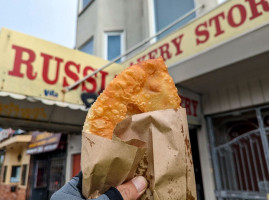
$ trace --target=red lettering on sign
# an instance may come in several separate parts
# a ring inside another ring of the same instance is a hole
[[[160,51],[160,54],[164,60],[165,62],[168,58],[169,60],[172,56],[170,52],[169,51],[169,43],[166,43],[164,44],[159,47]]]
[[[182,107],[186,109],[186,111],[187,115],[195,117],[197,117],[198,101],[194,99],[189,99],[191,98],[185,97],[180,95]]]
[[[89,77],[86,81],[82,82],[82,91],[85,91],[90,93],[94,93],[96,91],[97,85],[96,81],[93,77]],[[96,70],[90,66],[86,66],[83,71],[83,75],[84,77],[88,75],[89,74],[88,72],[89,70],[91,74],[94,71]],[[92,85],[92,89],[90,89],[87,87],[86,86],[86,82],[90,83]],[[95,74],[95,77],[97,77],[97,74]]]
[[[185,106],[187,115],[192,115],[191,109],[190,105],[191,107],[191,102],[189,98],[185,97]]]
[[[230,26],[233,27],[237,27],[242,25],[245,21],[247,17],[247,13],[245,8],[244,6],[240,4],[235,4],[237,5],[232,6],[228,13],[227,19]],[[237,9],[239,11],[240,15],[239,15],[240,17],[239,22],[237,22],[235,21],[233,13],[234,9]]]
[[[198,101],[194,100],[191,100],[192,105],[193,109],[193,116],[196,117],[197,115],[197,109]]]
[[[196,36],[200,37],[204,37],[202,39],[196,38],[196,45],[198,45],[206,42],[207,40],[208,42],[209,36],[209,31],[207,29],[207,24],[208,23],[204,22],[200,24],[196,27],[195,32]]]
[[[97,93],[99,94],[105,89],[106,81],[106,77],[108,74],[108,73],[104,71],[100,71],[101,75],[101,87],[99,92]]]
[[[146,56],[146,55],[143,56],[137,59],[137,62],[141,62],[145,60]]]
[[[55,78],[52,80],[50,80],[48,76],[49,76],[49,68],[50,64],[49,66],[50,61],[53,57],[53,56],[43,53],[41,53],[41,55],[44,59],[43,60],[43,69],[42,76],[44,81],[49,84],[56,84],[58,81],[59,75],[59,71],[60,65],[63,61],[63,59],[56,57],[55,58],[57,64],[56,65],[56,72],[52,74],[55,74]]]
[[[141,62],[147,59],[154,59],[160,56],[164,59],[164,61],[171,59],[173,56],[176,56],[184,52],[183,51],[181,48],[181,45],[182,39],[184,35],[185,34],[182,34],[171,40],[171,43],[165,43],[158,47],[154,49],[142,56],[136,59],[137,63]],[[173,45],[172,47],[176,49],[175,55],[172,54],[171,51],[170,44],[174,44]],[[134,63],[132,60],[129,65],[130,66],[132,66]]]
[[[33,50],[26,48],[21,47],[16,45],[12,45],[12,47],[15,51],[15,57],[14,61],[13,70],[12,71],[8,71],[8,74],[12,76],[16,76],[22,78],[25,76],[23,75],[25,74],[21,73],[21,66],[22,64],[26,65],[26,74],[28,79],[33,80],[36,78],[37,74],[37,72],[35,72],[34,73],[32,64],[35,60],[36,55],[35,54]],[[24,54],[28,55],[28,59],[23,60],[23,54]]]
[[[197,46],[205,43],[209,41],[211,36],[216,37],[225,34],[227,25],[232,28],[236,28],[241,26],[246,23],[248,18],[251,20],[256,18],[260,16],[265,12],[269,11],[269,0],[243,0],[248,3],[241,4],[237,3],[243,1],[236,1],[229,7],[224,7],[224,9],[213,16],[202,22],[198,24],[193,30],[196,36],[195,41]],[[144,61],[146,57],[146,59],[150,59],[158,57],[159,55],[162,56],[165,61],[184,53],[184,49],[181,48],[181,44],[184,34],[174,33],[179,35],[170,41],[164,40],[164,42],[160,42],[158,48],[153,49],[149,52],[147,52],[136,60],[138,62]],[[134,65],[133,60],[129,65]],[[177,53],[172,54],[173,50]],[[184,29],[181,30],[184,31]]]
[[[255,0],[244,0],[249,3],[251,9],[252,15],[249,19],[252,20],[259,16],[263,14],[260,10],[260,13],[258,10],[258,6],[262,6],[263,10],[264,11],[268,12],[269,10],[269,3],[265,0],[261,0],[258,2]]]
[[[155,49],[151,51],[147,54],[149,55],[149,59],[155,59],[158,52],[157,53],[157,49]]]
[[[39,75],[41,79],[47,84],[54,85],[58,83],[65,87],[66,87],[79,80],[80,78],[81,65],[73,61],[68,61],[66,62],[61,58],[45,53],[40,53],[40,57],[42,58],[42,66],[37,66],[42,68],[40,74],[34,71],[34,62],[36,58],[36,54],[33,50],[16,45],[12,45],[12,47],[15,51],[14,65],[12,70],[8,71],[8,75],[15,76],[19,78],[23,78],[26,74],[26,78],[30,80],[34,80]],[[103,91],[106,85],[106,80],[109,74],[109,72],[101,71],[93,77],[88,78],[86,81],[81,84],[82,86],[80,90],[93,93],[99,93]],[[90,66],[86,66],[83,70],[82,76],[86,76],[90,72],[96,70]],[[100,89],[101,90],[97,91],[97,81],[94,79],[101,75]],[[64,66],[63,74],[61,80],[60,79],[61,69],[61,65],[65,65]],[[22,68],[24,64],[26,67],[26,73],[23,73]],[[78,85],[72,89],[75,90],[81,85]],[[90,88],[89,82],[92,86]],[[62,81],[60,84],[59,81]]]
[[[248,11],[249,9],[244,6],[246,5],[240,4],[236,4],[232,6],[231,6],[228,11],[227,13],[221,12],[209,19],[208,21],[198,24],[195,29],[196,41],[196,45],[199,45],[205,43],[209,40],[210,36],[210,31],[208,30],[208,26],[213,27],[215,28],[214,37],[217,37],[225,32],[224,28],[222,26],[222,21],[226,19],[227,17],[227,22],[229,26],[234,28],[242,26],[246,21],[248,16]],[[268,12],[269,10],[269,2],[265,0],[244,0],[249,3],[250,10],[249,16],[250,15],[251,15],[249,19],[251,20],[263,14],[263,12]]]
[[[209,26],[212,26],[214,23],[215,29],[216,31],[214,36],[216,37],[224,33],[225,32],[221,27],[221,25],[220,18],[225,19],[224,12],[222,12],[213,17],[209,19]]]
[[[176,49],[175,57],[176,56],[180,54],[184,52],[181,50],[181,45],[182,39],[184,35],[185,34],[182,34],[172,40],[171,41],[174,45]]]
[[[80,71],[80,65],[75,63],[76,62],[70,61],[68,61],[65,65],[65,71],[66,75],[70,78],[75,82],[79,80],[79,76],[78,75]],[[69,84],[66,77],[64,77],[63,82],[63,87],[65,87],[69,86]],[[71,67],[76,69],[76,72],[73,72],[71,69]],[[77,89],[79,85],[77,85],[77,86],[72,89]]]

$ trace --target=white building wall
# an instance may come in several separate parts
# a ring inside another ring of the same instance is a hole
[[[104,31],[119,31],[123,30],[125,34],[125,49],[128,50],[151,35],[152,29],[151,31],[150,16],[153,15],[149,13],[151,8],[149,2],[154,0],[112,0],[93,0],[92,5],[79,16],[77,28],[77,39],[76,48],[78,48],[93,36],[94,36],[94,54],[100,57],[103,57],[104,48]],[[206,127],[205,123],[203,122],[201,129],[198,130],[198,137],[200,157],[202,172],[205,199],[210,200],[215,200],[216,198],[214,192],[215,191],[214,184],[214,179],[209,150]],[[72,172],[72,155],[80,152],[81,144],[81,136],[77,136],[71,135],[68,139],[68,152],[66,174],[66,181],[70,180]],[[217,0],[195,0],[195,6],[204,5],[204,7],[196,13],[198,17],[212,9],[218,5]],[[144,49],[142,48],[138,50]]]
[[[76,48],[80,47],[92,37],[94,37],[94,49],[95,47],[96,49],[95,38],[94,36],[98,33],[96,32],[98,24],[96,18],[97,20],[97,16],[98,4],[95,2],[93,2],[87,9],[79,14],[77,24],[76,44]],[[95,19],[90,21],[89,23],[89,19]]]
[[[123,31],[125,35],[125,49],[127,50],[148,36],[148,17],[144,8],[145,1],[141,0],[135,0],[137,1],[129,0],[93,0],[90,6],[85,10],[79,14],[77,22],[77,31],[76,48],[78,48],[82,45],[93,36],[94,38],[94,55],[101,57],[104,57],[104,32],[109,31]]]
[[[204,114],[211,114],[243,108],[257,105],[267,103],[269,103],[269,74],[265,73],[263,77],[255,77],[239,81],[235,83],[231,84],[224,84],[218,88],[210,91],[203,95],[203,104]]]
[[[112,0],[93,0],[90,6],[83,11],[78,15],[77,25],[76,48],[80,47],[87,41],[92,37],[94,37],[94,55],[101,57],[103,57],[104,47],[104,31],[119,31],[123,30],[125,34],[125,49],[128,50],[133,47],[137,44],[150,36],[152,32],[152,23],[150,17],[152,17],[152,13],[149,12],[153,10],[153,0]],[[197,16],[201,15],[217,6],[217,0],[194,0],[196,6],[203,5],[205,7],[196,12]]]

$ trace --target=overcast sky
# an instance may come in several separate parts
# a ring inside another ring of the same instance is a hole
[[[77,9],[78,5],[77,0],[0,0],[0,28],[4,27],[13,30],[20,32],[43,39],[49,41],[65,46],[65,47],[74,48],[75,44],[76,23]]]

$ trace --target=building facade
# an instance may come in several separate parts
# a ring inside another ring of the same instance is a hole
[[[68,89],[72,84],[95,69],[108,62],[104,59],[58,45],[21,33],[4,28],[2,28],[0,34],[0,78],[1,82],[0,95],[0,129],[9,130],[10,128],[14,130],[23,130],[26,132],[32,132],[32,140],[24,143],[24,149],[19,149],[13,151],[17,146],[16,137],[12,138],[12,148],[6,141],[6,134],[0,131],[0,182],[1,192],[3,185],[5,191],[10,191],[11,186],[13,191],[5,193],[15,199],[49,199],[52,194],[56,191],[80,171],[81,132],[87,113],[87,106],[91,105],[98,95],[115,76],[117,71],[122,67],[116,63],[111,70],[104,70],[99,72],[96,79],[90,79],[75,87]],[[17,154],[29,159],[27,164],[18,162],[14,163],[17,159]],[[27,177],[27,185],[20,185],[20,178],[23,174]],[[3,196],[4,200],[10,197]]]
[[[74,90],[68,94],[62,94],[62,88],[70,83],[70,77],[66,74],[70,74],[67,68],[72,68],[78,61],[81,65],[83,60],[88,60],[89,55],[70,49],[27,35],[3,28],[0,33],[0,55],[1,59],[0,66],[0,77],[1,81],[0,98],[0,199],[16,199],[20,200],[31,199],[49,199],[52,194],[65,184],[66,162],[68,160],[67,151],[67,137],[70,135],[80,135],[87,111],[85,107],[80,101],[81,88]],[[68,96],[75,99],[71,100],[67,100]],[[72,92],[77,92],[78,95],[73,95]],[[86,59],[80,57],[85,55]],[[49,70],[55,70],[55,73]],[[61,81],[65,82],[65,86]]]
[[[28,180],[29,169],[30,161],[30,156],[26,154],[27,146],[31,139],[31,133],[26,133],[22,134],[22,132],[18,134],[15,130],[9,129],[3,129],[0,133],[1,137],[0,144],[0,154],[1,159],[0,164],[0,175],[1,179],[0,184],[0,190],[4,193],[1,193],[0,200],[8,199],[12,200],[13,199],[24,200],[26,196]]]
[[[122,58],[119,62],[125,67],[149,58],[163,57],[182,97],[182,105],[187,110],[197,186],[198,199],[266,199],[269,192],[269,131],[268,127],[269,105],[269,71],[267,59],[269,54],[269,0],[232,0],[228,1],[202,0],[171,1],[151,0],[141,1],[121,0],[111,1],[107,0],[89,1],[80,0],[78,14],[76,48],[82,51],[110,60],[129,50],[142,41],[157,33],[175,20],[182,18],[179,23],[167,32],[162,33],[150,40],[142,47]]]

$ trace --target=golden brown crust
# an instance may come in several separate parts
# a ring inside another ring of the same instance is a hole
[[[125,119],[129,115],[164,109],[179,108],[180,106],[180,99],[178,95],[177,90],[173,81],[162,58],[148,60],[129,67],[112,80],[103,92],[97,99],[95,103],[91,107],[88,113],[84,124],[83,131],[87,132],[108,138],[112,138],[113,131],[116,124]]]

